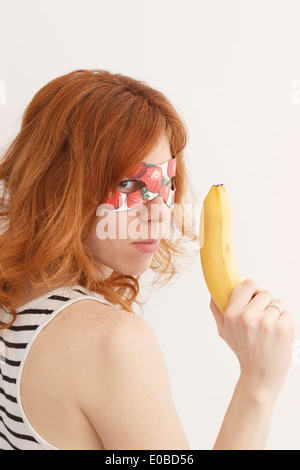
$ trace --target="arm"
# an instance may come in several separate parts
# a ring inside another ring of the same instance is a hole
[[[240,379],[237,384],[233,396],[226,413],[218,436],[214,446],[213,450],[263,450],[266,445],[274,407],[275,401],[271,398],[261,396],[257,393],[248,390],[247,382]]]
[[[219,334],[234,352],[239,360],[241,371],[240,377],[236,387],[214,447],[215,450],[222,449],[247,450],[264,449],[266,445],[273,411],[277,396],[285,380],[291,361],[294,332],[292,313],[286,310],[278,320],[278,311],[267,307],[273,298],[269,291],[260,291],[252,280],[248,279],[234,290],[227,308],[223,316],[212,300],[210,306],[215,318]],[[275,303],[281,306],[284,311],[282,300],[276,300]]]
[[[190,449],[173,401],[167,368],[154,332],[148,323],[139,317],[124,313],[124,319],[117,318],[112,328],[107,328],[99,343],[98,353],[93,354],[94,364],[89,364],[90,370],[89,376],[85,377],[85,386],[81,396],[81,408],[92,424],[100,437],[105,449],[149,449],[153,450]]]

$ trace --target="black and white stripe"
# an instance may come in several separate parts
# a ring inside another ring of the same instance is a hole
[[[31,426],[25,416],[20,402],[19,391],[19,381],[26,357],[33,341],[45,325],[67,306],[83,298],[90,298],[111,305],[104,297],[91,291],[86,290],[81,286],[58,288],[41,297],[34,300],[17,309],[17,318],[12,326],[0,331],[0,450],[57,450],[51,444],[46,442]]]

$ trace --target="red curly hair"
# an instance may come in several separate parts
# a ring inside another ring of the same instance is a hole
[[[167,98],[144,82],[123,75],[97,70],[77,70],[54,79],[39,90],[28,105],[23,115],[20,131],[4,152],[0,165],[0,179],[3,187],[0,199],[0,215],[2,226],[0,237],[0,305],[12,314],[12,321],[0,327],[7,328],[14,322],[16,315],[14,300],[22,294],[26,294],[24,285],[27,279],[37,289],[47,286],[79,285],[103,295],[114,305],[118,304],[127,311],[134,313],[131,306],[134,301],[141,304],[136,298],[139,292],[139,276],[135,277],[113,272],[109,278],[101,280],[96,278],[93,257],[83,242],[95,221],[97,207],[106,200],[110,189],[115,190],[124,174],[130,174],[147,156],[164,132],[169,138],[171,154],[177,156],[175,206],[182,205],[187,191],[188,181],[183,155],[187,140],[187,131],[183,121]],[[198,236],[185,221],[182,240],[175,241],[162,239],[159,250],[155,253],[150,268],[159,275],[153,285],[162,277],[164,286],[176,272],[175,255],[185,255],[179,244],[186,239],[198,242]],[[174,223],[182,230],[182,217],[178,217],[174,211]]]

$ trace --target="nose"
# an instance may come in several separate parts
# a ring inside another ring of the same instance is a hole
[[[148,209],[147,210],[144,217],[147,216],[148,221],[159,222],[165,222],[170,216],[170,209],[166,203],[165,202],[162,196],[157,196],[151,200],[146,202],[144,206]]]
[[[162,238],[168,228],[170,224],[171,216],[171,209],[167,205],[164,200],[162,196],[158,196],[144,203],[143,205],[136,209],[138,221],[140,238],[147,238],[153,239]]]

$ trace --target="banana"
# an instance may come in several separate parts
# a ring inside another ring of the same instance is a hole
[[[226,308],[234,288],[238,286],[242,281],[236,262],[232,238],[232,217],[230,201],[224,186],[222,184],[212,186],[205,199],[201,210],[199,235],[200,245],[200,255],[202,270],[206,284],[212,298],[220,311],[224,314]]]

